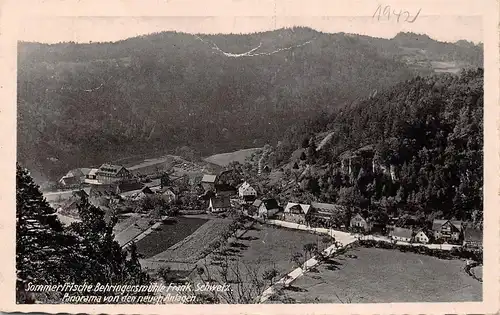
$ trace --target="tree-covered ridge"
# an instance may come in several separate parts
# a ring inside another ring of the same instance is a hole
[[[463,71],[458,77],[453,75],[420,77],[407,81],[365,100],[341,109],[330,115],[325,115],[288,133],[270,156],[269,162],[300,182],[303,193],[310,193],[318,200],[336,202],[348,200],[368,212],[399,213],[404,212],[412,214],[480,221],[483,204],[482,190],[483,182],[483,69]],[[318,140],[315,134],[326,131],[332,132],[331,140],[319,150],[315,150]],[[347,166],[351,160],[352,171]]]
[[[423,56],[401,46],[398,41],[345,34],[325,34],[305,27],[243,35],[196,35],[167,32],[138,37],[114,43],[75,44],[71,43],[48,45],[33,43],[18,43],[18,159],[28,167],[53,178],[62,175],[69,169],[97,164],[140,152],[157,153],[172,152],[176,147],[189,146],[205,155],[261,145],[279,140],[283,131],[322,110],[329,111],[335,107],[369,95],[416,75],[432,72],[432,67],[420,61],[432,58],[447,58],[436,51]],[[453,58],[461,66],[482,64],[482,50],[433,41],[437,48],[449,44],[470,58]],[[242,57],[227,56],[223,52],[238,54],[257,48],[258,55]]]

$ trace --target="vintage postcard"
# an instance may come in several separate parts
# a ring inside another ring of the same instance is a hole
[[[499,82],[498,4],[494,1],[374,1],[222,0],[210,1],[157,0],[144,2],[50,1],[4,2],[1,13],[1,158],[1,230],[4,257],[0,271],[2,311],[130,314],[285,313],[405,314],[496,313],[499,309],[499,152],[497,127]]]

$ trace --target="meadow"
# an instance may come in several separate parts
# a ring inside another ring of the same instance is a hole
[[[280,299],[286,298],[296,303],[378,303],[401,302],[449,302],[482,301],[482,284],[468,275],[464,271],[465,262],[461,260],[442,260],[434,257],[401,251],[375,248],[364,248],[358,247],[336,257],[321,265],[315,270],[307,273],[293,282],[290,288],[283,290]]]

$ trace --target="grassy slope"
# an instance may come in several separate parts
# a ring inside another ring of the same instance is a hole
[[[261,148],[252,148],[250,149],[244,149],[232,152],[227,153],[223,153],[210,156],[204,159],[205,161],[221,166],[226,166],[230,163],[235,161],[240,163],[244,163],[247,157],[251,156],[253,153],[260,149]]]
[[[184,239],[194,232],[208,221],[200,218],[191,218],[177,217],[175,223],[161,225],[160,228],[143,238],[136,243],[138,252],[146,258],[149,258],[163,252],[180,241]]]

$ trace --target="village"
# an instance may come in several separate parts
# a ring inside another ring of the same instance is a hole
[[[345,232],[356,233],[366,238],[370,236],[382,241],[424,245],[439,244],[441,248],[451,248],[460,246],[474,250],[482,250],[482,231],[474,227],[470,223],[456,220],[435,219],[431,222],[419,222],[413,225],[408,226],[408,218],[402,220],[396,217],[389,217],[386,222],[368,217],[364,217],[360,211],[353,210],[341,205],[317,202],[303,203],[299,200],[289,200],[282,203],[265,192],[261,192],[251,183],[242,179],[235,179],[231,171],[223,171],[218,174],[203,174],[201,178],[189,178],[185,176],[174,177],[166,173],[151,173],[147,176],[135,174],[121,165],[104,164],[97,168],[81,168],[70,171],[59,181],[60,186],[66,188],[65,193],[58,193],[56,198],[47,197],[49,202],[55,205],[61,215],[68,214],[71,218],[76,212],[76,205],[83,194],[92,204],[106,211],[119,208],[126,208],[132,203],[153,197],[161,199],[165,205],[179,205],[176,214],[194,215],[205,213],[217,216],[223,216],[230,211],[236,211],[250,217],[266,221],[275,220],[316,228],[327,228]],[[186,200],[188,195],[191,199],[190,206]],[[185,203],[179,202],[182,195]],[[161,211],[164,218],[166,213]]]

